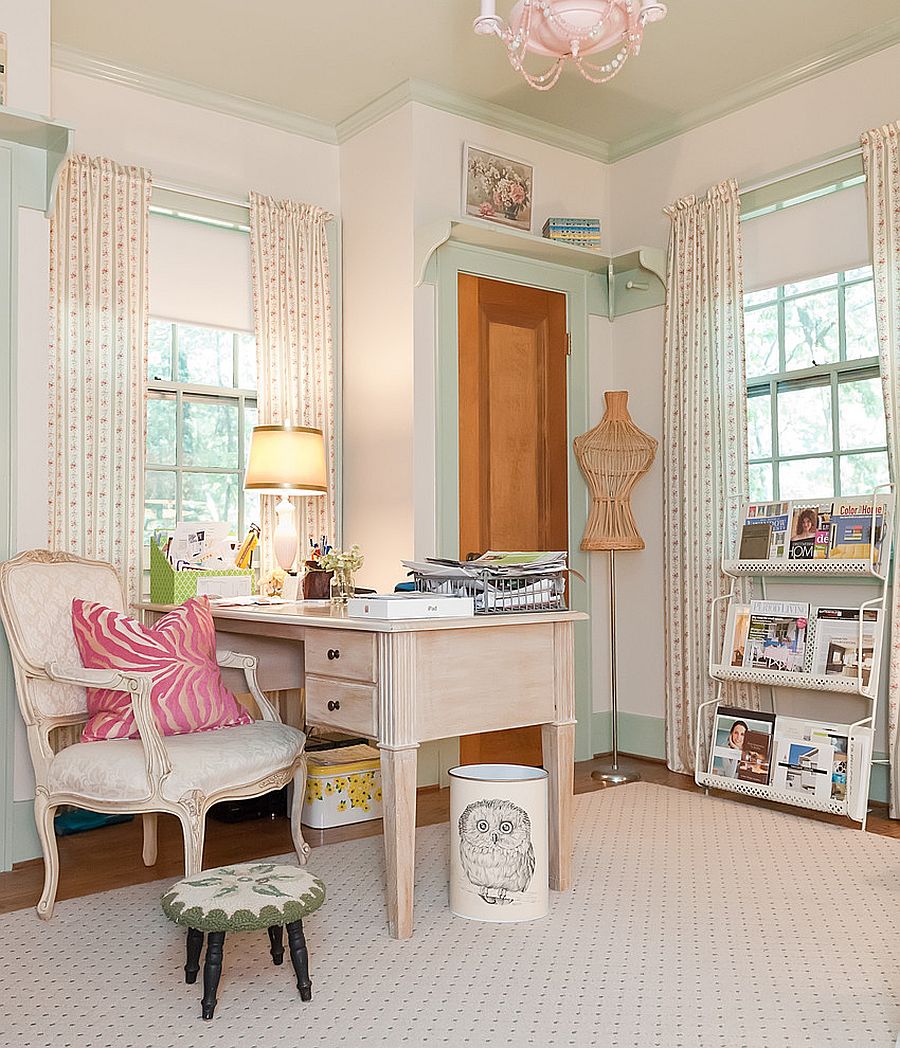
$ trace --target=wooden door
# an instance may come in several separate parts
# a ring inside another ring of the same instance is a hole
[[[568,548],[568,503],[567,362],[566,300],[563,294],[459,273],[458,284],[459,376],[459,526],[461,558],[490,549],[527,550],[559,550]],[[540,727],[462,737],[460,747],[461,763],[499,762],[541,765]],[[484,682],[484,701],[491,702],[490,680]]]

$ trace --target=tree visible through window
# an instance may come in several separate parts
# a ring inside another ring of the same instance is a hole
[[[884,415],[878,365],[872,272],[868,267],[747,294],[744,301],[748,402],[748,439],[750,466],[750,497],[755,500],[798,499],[864,494],[889,479]]]
[[[152,318],[149,325],[147,423],[144,543],[156,529],[172,528],[176,521],[227,520],[234,535],[243,535],[249,524],[259,518],[258,497],[244,492],[242,484],[252,428],[257,422],[256,391],[256,348],[253,334],[178,323]]]

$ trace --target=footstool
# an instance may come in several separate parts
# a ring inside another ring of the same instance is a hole
[[[221,973],[225,935],[230,932],[267,930],[273,964],[282,965],[284,955],[283,932],[286,926],[291,958],[301,999],[308,1002],[312,997],[307,948],[301,920],[319,908],[325,899],[325,884],[301,867],[265,862],[257,862],[214,868],[178,882],[163,895],[161,901],[163,911],[170,920],[187,928],[187,960],[184,968],[186,984],[196,982],[205,933],[208,937],[203,977],[202,1018],[212,1020],[217,1002],[216,993]]]

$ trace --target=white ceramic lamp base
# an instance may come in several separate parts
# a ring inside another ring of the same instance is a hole
[[[294,522],[294,507],[286,497],[280,496],[275,508],[277,522],[273,538],[274,552],[277,563],[284,571],[289,571],[294,562],[297,552],[298,537]]]

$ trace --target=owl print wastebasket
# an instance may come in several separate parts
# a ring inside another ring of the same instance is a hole
[[[450,770],[450,908],[455,915],[469,919],[501,923],[536,920],[548,913],[548,775],[544,769],[515,765],[483,764],[456,767]]]

